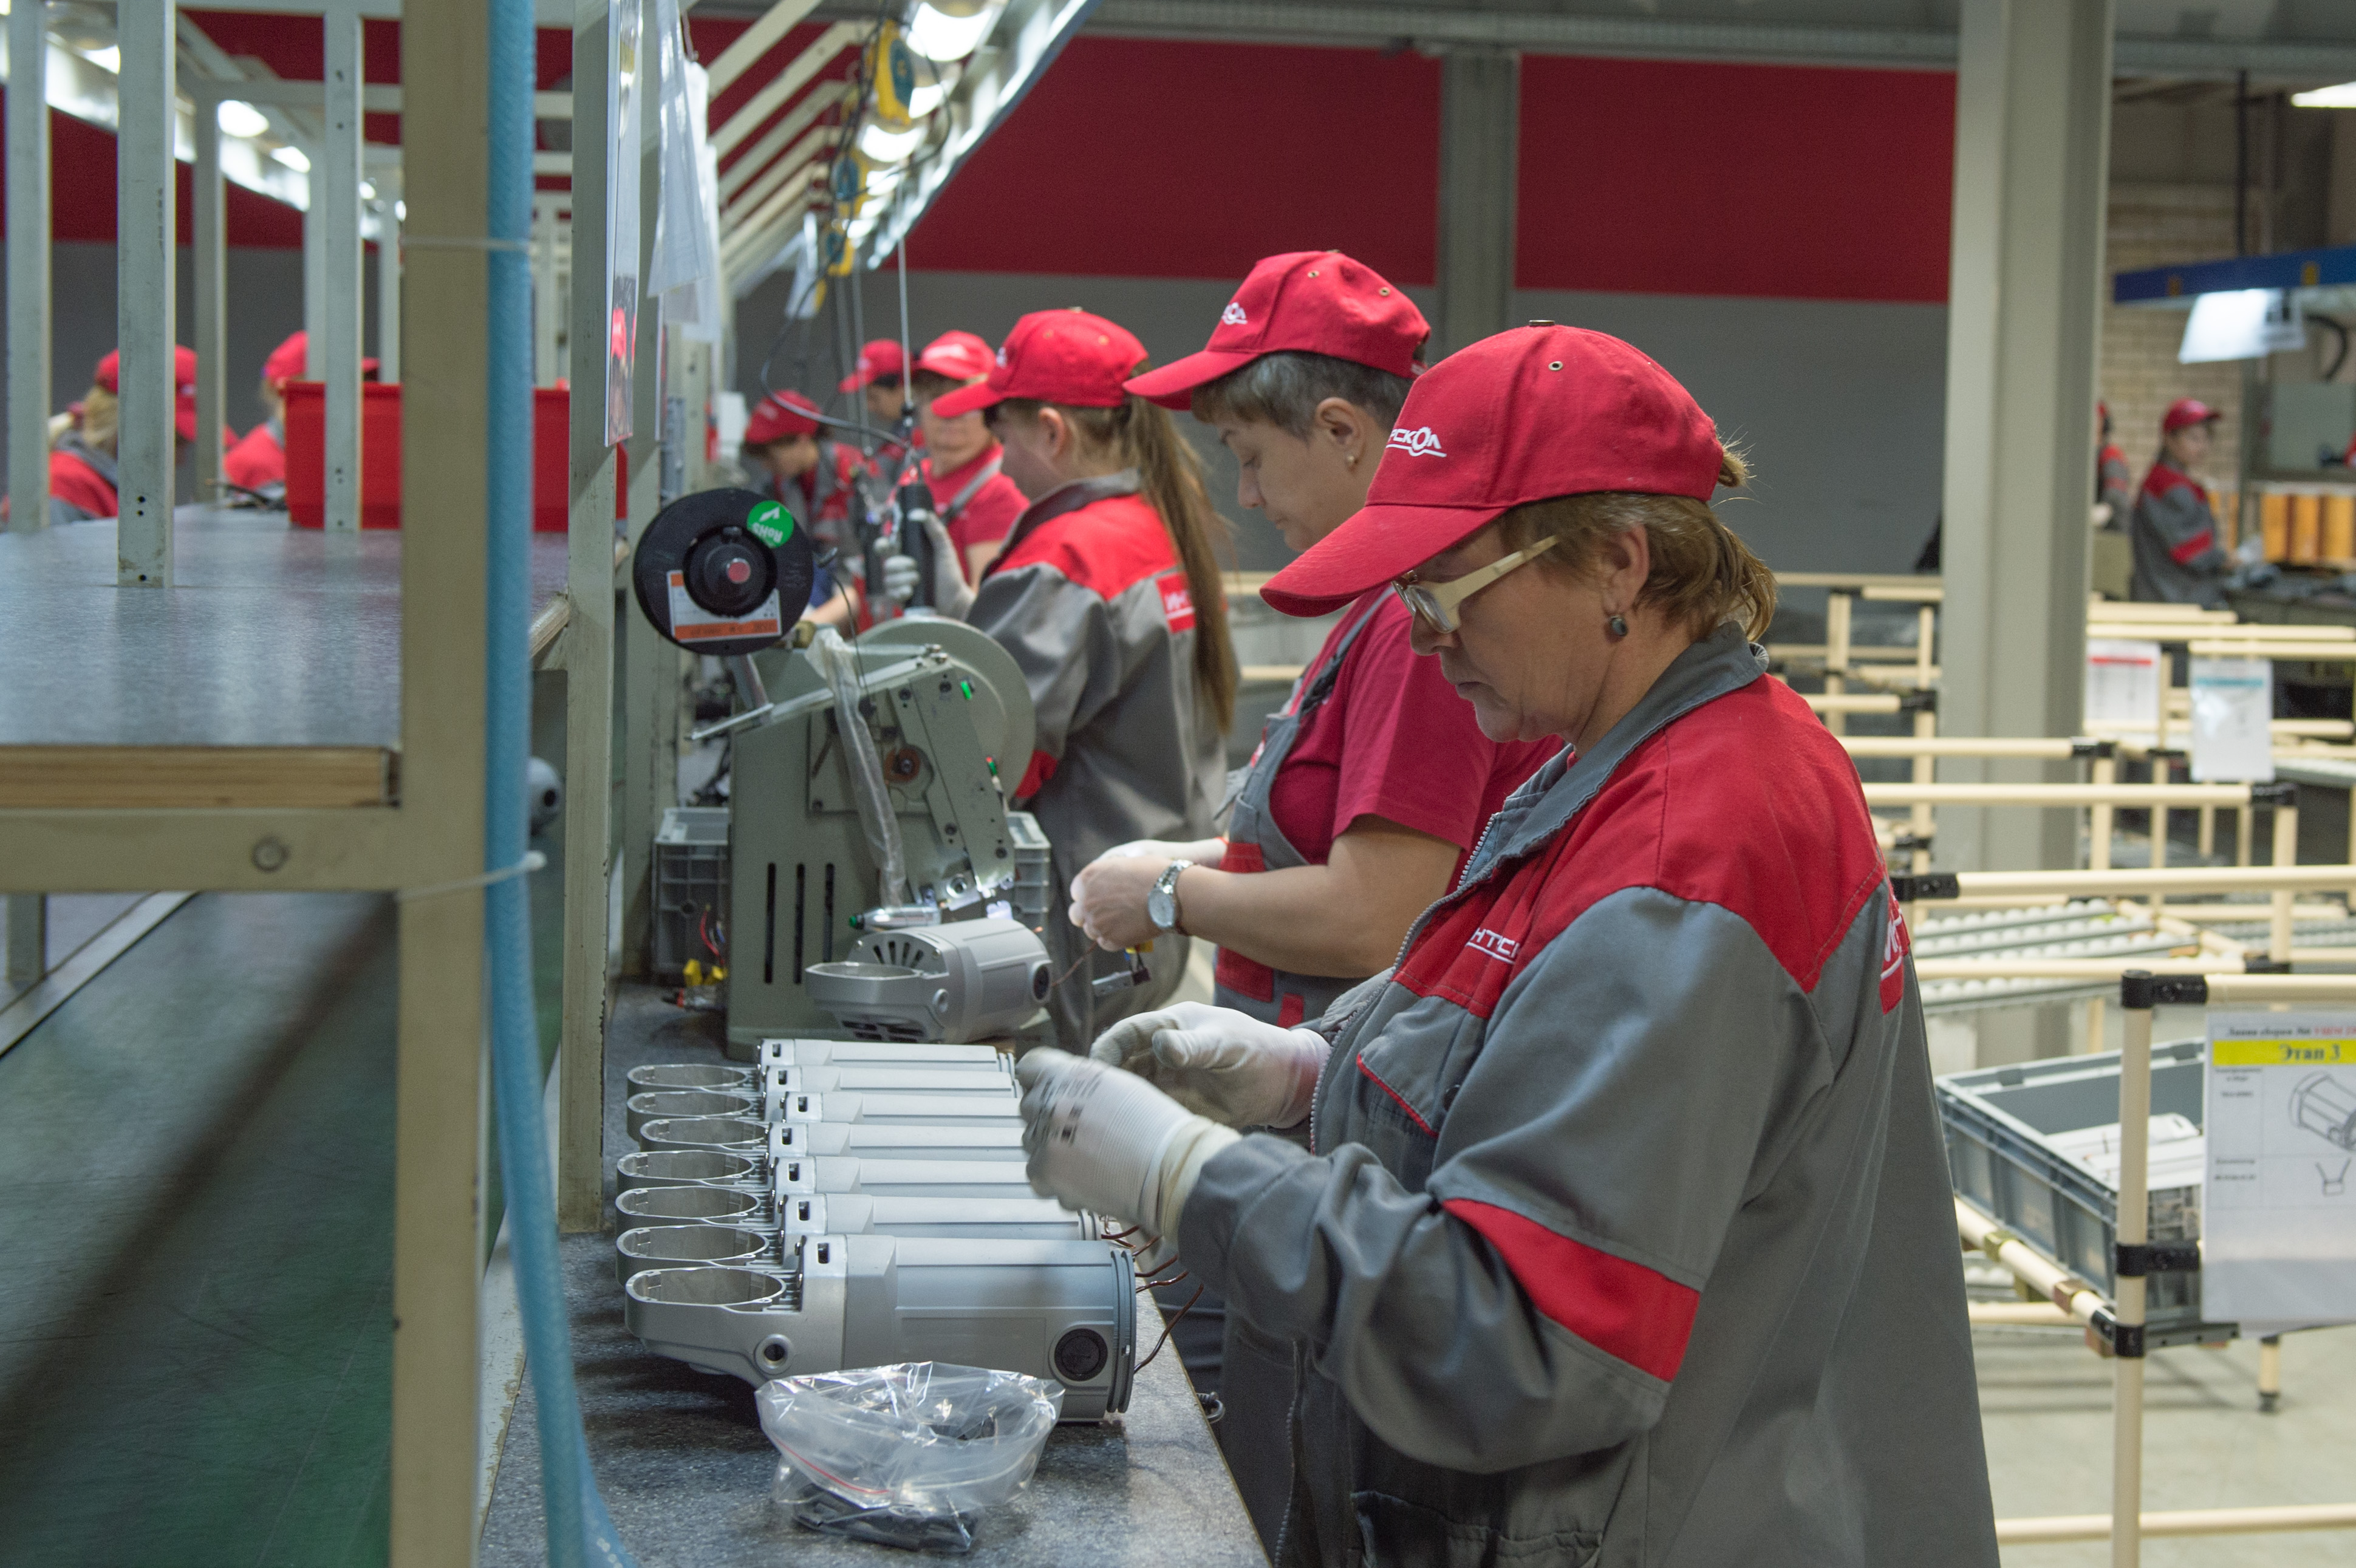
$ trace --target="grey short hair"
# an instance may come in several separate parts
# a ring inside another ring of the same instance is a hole
[[[1354,361],[1312,352],[1286,351],[1264,354],[1240,368],[1194,389],[1191,407],[1196,418],[1210,423],[1224,418],[1237,423],[1270,422],[1301,440],[1309,436],[1316,407],[1330,397],[1352,403],[1387,426],[1395,424],[1412,382],[1408,379]]]

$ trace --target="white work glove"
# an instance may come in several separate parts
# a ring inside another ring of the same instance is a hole
[[[1137,1228],[1155,1240],[1145,1248],[1148,1272],[1171,1261],[1179,1217],[1205,1162],[1239,1138],[1239,1134],[1190,1112],[1141,1078],[1053,1048],[1034,1048],[1017,1061],[1015,1074],[1024,1092],[1021,1102],[1029,1180],[1034,1190],[1076,1211],[1091,1212]]]
[[[963,619],[976,594],[964,579],[958,550],[938,517],[928,517],[925,527],[932,547],[934,609],[946,617]],[[884,592],[894,603],[905,603],[916,595],[922,572],[917,561],[911,556],[896,553],[884,560]]]
[[[1099,1037],[1089,1051],[1092,1059],[1151,1081],[1182,1106],[1231,1127],[1292,1127],[1307,1116],[1331,1044],[1311,1029],[1280,1028],[1235,1010],[1186,1001],[1122,1019]]]
[[[2241,540],[2233,552],[2233,560],[2241,566],[2253,566],[2262,563],[2265,558],[2263,535],[2254,531]]]

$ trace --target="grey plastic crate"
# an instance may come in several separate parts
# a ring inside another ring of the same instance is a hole
[[[2118,1122],[2119,1056],[2101,1053],[2033,1061],[1944,1076],[1935,1085],[1954,1188],[1957,1194],[2115,1299],[2113,1262],[2117,1201],[2116,1187],[2051,1147],[2050,1136]],[[2232,1337],[2232,1326],[2203,1323],[2198,1271],[2169,1271],[2147,1276],[2147,1312],[2152,1343],[2177,1343]],[[2197,1126],[2202,1124],[2207,1043],[2198,1038],[2154,1046],[2151,1113],[2179,1115]],[[2200,1235],[2201,1189],[2195,1185],[2158,1189],[2149,1193],[2149,1236],[2156,1241],[2195,1241]]]
[[[1013,848],[1014,879],[1010,899],[1015,919],[1043,935],[1048,909],[1051,875],[1048,841],[1033,816],[1025,812],[1007,812],[1009,836]]]
[[[710,965],[716,958],[702,934],[709,932],[723,963],[726,946],[723,931],[729,907],[729,810],[725,807],[675,807],[667,809],[654,844],[653,968],[659,976],[675,979],[682,976],[686,962],[693,957]]]

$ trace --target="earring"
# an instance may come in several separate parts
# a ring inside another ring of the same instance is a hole
[[[1629,627],[1623,616],[1615,613],[1607,618],[1607,629],[1613,639],[1622,639],[1629,635]]]
[[[1345,457],[1345,464],[1354,469],[1360,457],[1357,453],[1346,453]]]

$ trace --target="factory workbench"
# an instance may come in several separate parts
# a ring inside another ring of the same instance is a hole
[[[894,1549],[803,1531],[767,1496],[778,1456],[759,1425],[751,1387],[733,1378],[705,1374],[645,1350],[625,1328],[610,1232],[564,1237],[563,1251],[579,1394],[594,1470],[623,1541],[645,1568],[769,1568],[773,1563],[894,1565],[916,1560]],[[982,1517],[971,1564],[1185,1565],[1189,1568],[1262,1564],[1266,1560],[1173,1348],[1168,1346],[1138,1378],[1130,1410],[1112,1423],[1060,1426],[1050,1438],[1033,1483],[1011,1505]],[[657,1061],[721,1061],[717,1033],[665,1003],[651,987],[625,986],[613,1013],[606,1059],[605,1192],[611,1201],[615,1157],[632,1148],[623,1126],[623,1077],[631,1067]],[[539,1447],[528,1381],[509,1421],[482,1541],[481,1568],[520,1568],[543,1562]],[[1161,1334],[1141,1296],[1141,1354]]]

